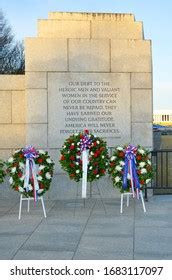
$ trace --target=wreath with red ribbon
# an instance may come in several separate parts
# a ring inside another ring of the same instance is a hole
[[[12,156],[8,159],[7,164],[7,172],[9,173],[10,177],[9,181],[12,189],[19,192],[27,197],[34,197],[34,181],[32,176],[29,176],[28,184],[26,189],[24,185],[25,178],[26,174],[26,161],[27,159],[25,155],[25,150],[28,148],[23,148],[25,149],[16,150]],[[54,167],[54,164],[47,152],[42,150],[37,150],[33,147],[30,148],[34,151],[35,155],[34,161],[36,169],[36,179],[38,183],[37,197],[38,196],[42,196],[45,192],[49,190],[52,179]]]
[[[98,179],[103,176],[104,176],[108,167],[108,153],[106,143],[104,140],[91,134],[88,130],[84,130],[84,132],[79,133],[71,135],[70,137],[66,139],[62,148],[61,151],[60,163],[62,168],[69,176],[73,180],[77,182],[81,181],[82,175],[82,149],[84,145],[84,139],[87,138],[86,140],[88,143],[88,147],[87,147],[89,155],[88,156],[89,164],[88,162],[87,181],[91,182]]]

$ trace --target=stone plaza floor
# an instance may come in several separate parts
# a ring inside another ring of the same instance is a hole
[[[39,202],[37,206],[31,205],[30,213],[27,213],[27,207],[26,202],[23,202],[22,215],[21,220],[18,220],[18,213],[19,201],[0,199],[0,259],[17,259],[39,259],[62,259],[74,259],[79,260],[90,259],[113,259],[172,259],[172,196],[151,196],[146,204],[147,212],[143,212],[141,201],[130,200],[130,206],[127,208],[125,204],[123,215],[119,213],[120,207],[120,194],[117,192],[116,198],[109,198],[93,197],[86,200],[85,207],[81,198],[62,200],[46,200],[47,219],[43,217],[41,203]]]

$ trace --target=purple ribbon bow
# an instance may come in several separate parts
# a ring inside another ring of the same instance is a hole
[[[33,184],[34,202],[36,203],[38,196],[37,191],[35,187],[35,182],[36,178],[35,167],[34,159],[38,156],[38,152],[36,150],[33,146],[28,146],[22,150],[25,158],[26,158],[26,164],[25,179],[24,184],[26,187],[26,192],[30,191],[29,190],[28,186],[29,182],[29,179],[31,179],[33,180]]]
[[[83,138],[80,140],[80,144],[81,152],[85,151],[90,149],[92,142],[93,141],[89,138],[88,134],[84,134]]]
[[[136,189],[138,199],[139,197],[140,184],[139,180],[136,167],[136,157],[137,147],[133,146],[134,145],[130,145],[126,148],[125,153],[125,163],[124,167],[123,182],[122,189],[125,190],[128,188],[127,179],[127,175],[130,174],[131,186],[133,194],[133,198],[135,196],[134,193]]]
[[[28,159],[32,159],[37,157],[38,155],[37,151],[36,150],[33,146],[29,146],[27,147],[22,150],[24,155],[24,157],[26,157]]]

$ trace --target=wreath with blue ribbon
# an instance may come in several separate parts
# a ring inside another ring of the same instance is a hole
[[[133,192],[137,192],[150,182],[153,177],[153,170],[150,157],[150,151],[138,145],[139,146],[127,145],[123,146],[117,146],[114,151],[110,159],[108,171],[112,178],[113,186],[119,188],[121,192],[127,192],[131,191]]]
[[[82,178],[82,151],[87,150],[88,152],[88,162],[87,181],[90,182],[97,180],[101,177],[104,176],[108,167],[108,153],[106,143],[102,138],[92,135],[88,130],[84,130],[84,132],[74,134],[65,140],[61,150],[61,156],[59,161],[63,170],[69,175],[69,178],[77,182],[79,182]]]
[[[27,197],[34,197],[35,202],[37,199],[37,197],[42,196],[45,192],[49,190],[53,175],[54,164],[47,152],[42,150],[38,150],[31,146],[18,150],[16,150],[12,156],[8,159],[7,164],[7,170],[10,177],[9,182],[12,189],[19,192]]]

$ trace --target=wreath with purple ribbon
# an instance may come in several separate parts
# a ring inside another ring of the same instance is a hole
[[[12,156],[8,159],[7,164],[7,171],[10,177],[9,182],[12,189],[19,192],[27,197],[34,197],[36,202],[38,196],[42,196],[45,192],[49,190],[52,179],[54,167],[54,164],[47,152],[42,150],[38,150],[31,146],[18,150],[16,150]]]
[[[151,164],[150,155],[150,151],[144,148],[139,145],[138,146],[128,145],[123,146],[117,146],[111,157],[109,162],[109,166],[108,170],[113,182],[113,186],[119,188],[121,192],[127,192],[131,191],[133,192],[137,192],[150,182],[153,177],[153,169]]]
[[[66,139],[61,150],[61,156],[59,161],[63,170],[69,175],[70,179],[75,180],[73,181],[79,182],[82,178],[82,151],[87,150],[88,152],[88,166],[87,181],[91,182],[98,179],[103,176],[104,176],[108,167],[108,153],[106,143],[104,140],[91,134],[88,130],[84,130],[84,132],[79,133],[71,135],[70,137]]]

